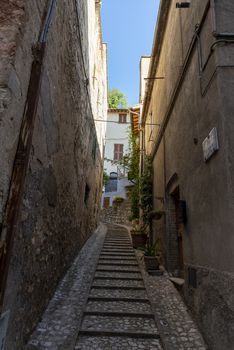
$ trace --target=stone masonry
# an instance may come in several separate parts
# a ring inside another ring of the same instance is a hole
[[[101,221],[108,223],[119,224],[130,226],[129,218],[131,215],[131,208],[130,199],[128,198],[121,203],[115,204],[111,207],[102,209],[100,217]]]
[[[233,114],[234,108],[233,90],[234,86],[234,23],[233,19],[234,7],[234,0],[198,0],[182,2],[177,0],[161,0],[150,63],[149,77],[160,77],[164,79],[150,79],[147,84],[142,115],[144,129],[146,153],[152,155],[153,165],[153,194],[155,211],[164,211],[165,215],[163,219],[153,222],[154,237],[162,237],[165,268],[176,275],[180,272],[185,279],[184,287],[186,300],[199,321],[199,325],[210,348],[214,350],[229,350],[234,348],[234,309],[233,305],[234,265],[234,122]],[[218,145],[212,142],[211,131],[217,135]],[[180,195],[173,204],[175,193]],[[209,159],[204,156],[210,150]],[[204,146],[210,143],[209,147]]]
[[[88,2],[74,0],[67,2],[57,0],[47,39],[40,94],[30,158],[19,219],[18,227],[13,249],[3,310],[11,310],[6,347],[7,350],[21,350],[36,325],[49,301],[59,281],[84,243],[96,227],[97,223],[102,185],[102,165],[93,116],[89,85],[89,41],[94,39],[89,37],[88,23]],[[45,0],[2,0],[0,18],[0,170],[0,225],[3,219],[23,112],[25,104],[33,57],[32,51],[38,40],[49,2]],[[100,95],[104,96],[106,79],[99,84]],[[95,40],[101,41],[97,33],[101,34],[101,29],[95,30]],[[96,16],[89,18],[95,27]],[[102,57],[105,61],[105,52],[98,61]]]

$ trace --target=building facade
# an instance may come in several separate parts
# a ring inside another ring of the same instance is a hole
[[[104,192],[102,198],[102,206],[107,207],[112,206],[113,200],[115,197],[119,197],[126,198],[126,186],[131,185],[128,179],[128,170],[121,162],[123,158],[129,151],[129,132],[131,129],[131,123],[130,114],[128,109],[108,109],[107,125],[106,134],[105,151],[104,170],[109,177],[109,180],[105,186]]]
[[[234,73],[233,67],[234,53],[234,24],[233,19],[234,3],[230,0],[201,0],[181,2],[174,0],[162,0],[155,34],[142,115],[142,124],[144,128],[144,140],[146,152],[152,156],[154,172],[153,176],[154,186],[153,196],[154,210],[163,213],[161,220],[153,220],[153,235],[161,239],[164,263],[169,273],[185,278],[185,298],[195,314],[209,346],[214,350],[228,350],[234,348],[234,320],[233,299],[234,277],[234,157],[233,149],[234,143],[233,133],[234,123],[233,115],[234,107],[233,91]]]
[[[0,168],[1,280],[2,313],[9,311],[10,315],[6,346],[8,350],[23,348],[30,333],[38,322],[59,281],[84,243],[96,227],[98,220],[102,189],[102,160],[105,128],[95,123],[96,118],[106,119],[107,103],[107,79],[106,46],[102,44],[100,14],[100,1],[48,1],[2,0],[1,4],[0,25]],[[4,287],[4,277],[8,281]],[[18,152],[25,147],[25,152]],[[17,169],[24,169],[20,174]],[[15,214],[16,203],[18,210]]]

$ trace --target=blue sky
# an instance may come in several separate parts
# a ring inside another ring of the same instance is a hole
[[[108,68],[109,88],[117,88],[123,92],[128,98],[129,106],[138,103],[139,97],[139,64],[141,55],[150,55],[151,53],[153,38],[156,22],[159,3],[159,0],[102,0],[102,15],[103,37],[103,41],[108,44]]]

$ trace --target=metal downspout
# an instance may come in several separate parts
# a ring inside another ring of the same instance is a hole
[[[33,50],[34,59],[33,59],[27,95],[19,136],[17,150],[15,156],[7,200],[4,212],[3,224],[0,241],[0,312],[2,312],[9,268],[14,239],[17,229],[20,208],[29,160],[36,115],[37,111],[40,90],[43,64],[44,58],[47,35],[52,18],[53,11],[57,0],[49,0],[46,11],[45,10],[46,16],[42,26],[38,41]]]

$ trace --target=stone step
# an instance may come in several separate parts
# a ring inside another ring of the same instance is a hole
[[[121,266],[107,265],[100,265],[98,264],[96,271],[103,271],[107,272],[109,271],[124,272],[126,273],[137,272],[139,271],[139,267],[138,266],[136,267]]]
[[[94,329],[89,329],[81,328],[80,332],[78,333],[82,336],[84,335],[89,336],[104,337],[102,336],[115,337],[129,337],[134,338],[151,339],[158,339],[160,338],[159,334],[155,331],[156,332],[144,332],[132,330],[122,331],[117,329],[116,331],[107,329],[98,330]]]
[[[104,243],[102,251],[103,250],[105,250],[103,249],[108,250],[133,250],[133,249],[132,245],[128,244],[130,245],[125,245],[117,246],[114,244],[112,244],[105,248],[105,244]]]
[[[103,242],[110,241],[121,241],[119,242],[124,241],[128,241],[132,240],[128,237],[130,236],[126,236],[118,238],[117,238],[113,236],[114,237],[106,237],[105,241]]]
[[[104,242],[104,246],[105,244],[110,245],[131,245],[131,241],[129,240],[121,240],[117,241],[111,240],[105,240]]]
[[[132,246],[131,242],[125,241],[127,242],[104,242],[103,246],[109,246],[113,247],[117,246],[117,247],[121,246],[119,247],[125,246],[126,248],[126,246],[130,248],[132,248]]]
[[[103,263],[116,264],[132,264],[136,263],[136,259],[134,257],[130,258],[115,258],[109,257],[111,258],[105,258],[101,257],[100,259],[99,257],[99,263]]]
[[[131,248],[132,249],[125,248],[127,249],[120,249],[112,248],[114,249],[108,248],[108,249],[106,248],[104,249],[102,249],[101,253],[105,253],[103,252],[108,253],[133,253],[133,249]]]
[[[135,278],[139,278],[141,279],[142,277],[140,272],[129,272],[127,274],[125,270],[125,272],[111,271],[106,271],[100,270],[102,271],[96,271],[95,275],[95,279],[96,277],[109,278],[131,278],[131,279]]]
[[[130,296],[131,297],[123,296],[108,296],[102,295],[104,296],[89,296],[88,299],[89,301],[106,302],[112,301],[117,302],[124,302],[145,303],[149,303],[149,302],[148,298],[138,297],[138,299],[135,295],[134,297]]]
[[[109,336],[104,336],[100,337],[94,336],[80,335],[78,339],[78,343],[75,347],[75,350],[118,350],[157,350],[163,350],[159,339],[147,339],[130,337],[126,336],[122,337],[118,336],[113,337]]]
[[[120,239],[112,238],[106,238],[104,242],[105,243],[114,243],[112,242],[117,243],[123,243],[128,242],[126,243],[131,243],[131,239],[130,239],[126,237],[124,238],[118,238]]]
[[[115,298],[142,299],[148,299],[147,294],[145,290],[127,290],[123,288],[113,289],[109,289],[104,287],[99,289],[93,288],[91,288],[89,297],[111,298]]]
[[[123,290],[145,290],[145,287],[143,286],[128,286],[130,285],[125,286],[119,285],[120,286],[116,285],[113,286],[109,285],[97,285],[93,284],[91,288],[92,289],[101,289],[105,288],[105,290],[116,290],[117,288]]]
[[[106,332],[116,332],[114,333],[129,332],[133,333],[136,332],[141,334],[150,335],[157,335],[158,333],[157,328],[155,322],[153,318],[149,318],[122,316],[124,315],[118,316],[111,316],[89,315],[85,315],[82,324],[81,331]]]
[[[141,280],[137,280],[121,279],[104,279],[100,280],[94,279],[93,284],[93,286],[97,287],[101,286],[104,287],[108,286],[111,287],[111,286],[116,288],[121,287],[129,287],[133,288],[140,287],[144,287],[143,281]]]
[[[134,312],[129,312],[123,311],[125,312],[113,311],[85,311],[84,314],[84,316],[94,316],[113,317],[117,317],[142,318],[147,318],[154,319],[154,315],[152,313]]]
[[[126,239],[106,239],[104,242],[104,244],[114,244],[112,243],[117,244],[130,244],[131,242],[132,241],[128,238],[124,238]]]
[[[132,301],[125,301],[127,300],[121,301],[112,300],[110,301],[107,300],[103,301],[89,300],[86,306],[86,311],[98,312],[116,312],[117,309],[119,313],[120,312],[134,313],[136,312],[138,313],[151,314],[151,309],[150,304],[147,299],[145,302],[141,300],[140,302]]]
[[[136,258],[134,257],[123,257],[115,256],[117,257],[109,256],[102,256],[98,259],[101,260],[106,260],[121,261],[136,261]]]
[[[101,249],[123,249],[121,248],[127,249],[125,248],[129,249],[133,249],[131,248],[133,247],[127,244],[122,245],[118,244],[119,245],[113,244],[108,245],[110,244],[104,244],[103,248]]]
[[[134,266],[138,266],[138,264],[133,261],[117,261],[109,260],[105,261],[101,260],[101,262],[99,259],[98,266],[117,266],[121,267],[124,266],[130,266],[130,267]]]
[[[104,280],[115,281],[113,280],[129,281],[131,283],[133,281],[143,281],[142,277],[133,277],[129,278],[129,277],[125,275],[122,277],[118,277],[112,276],[112,273],[111,275],[107,277],[103,276],[96,277],[95,275],[94,280]],[[139,274],[140,276],[140,273]]]
[[[126,235],[115,235],[117,234],[109,235],[109,233],[106,237],[106,240],[111,239],[116,240],[125,239],[129,239],[129,237],[126,233]]]
[[[128,250],[123,252],[119,251],[115,252],[114,250],[114,253],[111,249],[111,251],[107,251],[107,253],[105,248],[104,252],[102,249],[101,254],[105,254],[108,255],[108,254],[112,255],[116,254],[115,255],[121,254],[122,255],[126,254],[125,255],[127,254],[128,256],[128,254],[134,256],[135,256],[135,253],[133,249],[128,249]]]
[[[103,257],[111,256],[115,258],[116,257],[128,257],[132,258],[136,256],[135,255],[134,252],[122,253],[116,252],[118,253],[108,252],[101,252],[100,257],[104,258]]]

